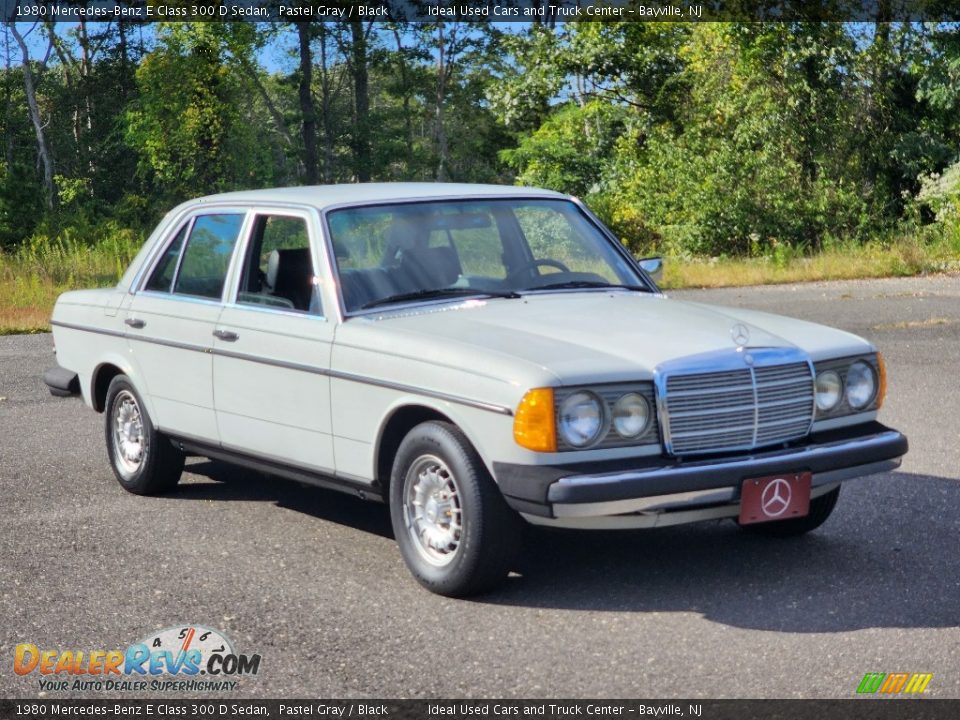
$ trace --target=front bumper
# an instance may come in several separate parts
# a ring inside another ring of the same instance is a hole
[[[740,485],[744,480],[780,474],[808,471],[812,473],[813,495],[822,494],[844,480],[896,469],[909,447],[905,435],[876,422],[872,422],[848,428],[813,434],[802,443],[783,448],[686,461],[664,457],[564,466],[525,466],[494,463],[494,473],[507,502],[516,510],[530,519],[551,524],[550,519],[580,519],[684,511],[701,508],[722,507],[729,510],[739,506]],[[586,525],[574,522],[567,525]]]

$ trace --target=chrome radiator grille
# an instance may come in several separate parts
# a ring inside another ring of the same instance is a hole
[[[661,386],[662,423],[668,452],[678,455],[748,449],[784,442],[802,437],[809,431],[813,412],[813,380],[810,365],[806,362],[791,363],[694,374],[668,374]]]

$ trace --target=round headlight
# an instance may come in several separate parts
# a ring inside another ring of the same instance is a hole
[[[819,410],[824,411],[828,411],[834,409],[839,403],[841,399],[843,386],[840,376],[836,371],[828,370],[817,375],[816,379],[815,388],[816,405]]]
[[[851,365],[847,372],[846,383],[846,396],[848,404],[855,410],[861,410],[871,403],[876,395],[877,385],[876,376],[872,368],[867,362],[857,361]]]
[[[636,393],[629,393],[620,397],[613,407],[612,418],[614,428],[619,435],[627,440],[638,437],[647,429],[650,418],[650,406],[645,397]]]
[[[560,404],[558,423],[560,434],[566,443],[574,447],[584,447],[596,441],[602,434],[605,424],[603,405],[599,398],[592,393],[584,391],[574,392]]]

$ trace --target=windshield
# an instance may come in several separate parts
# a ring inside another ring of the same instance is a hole
[[[567,290],[614,286],[648,290],[644,281],[604,235],[584,215],[574,203],[564,200],[524,199],[493,199],[489,200],[443,201],[349,208],[333,211],[327,217],[347,312],[391,304],[476,295],[515,297],[522,291]]]

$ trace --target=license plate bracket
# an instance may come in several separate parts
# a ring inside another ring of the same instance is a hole
[[[744,480],[741,486],[741,503],[739,521],[741,525],[784,520],[806,516],[809,512],[812,477],[811,472],[798,472]]]

